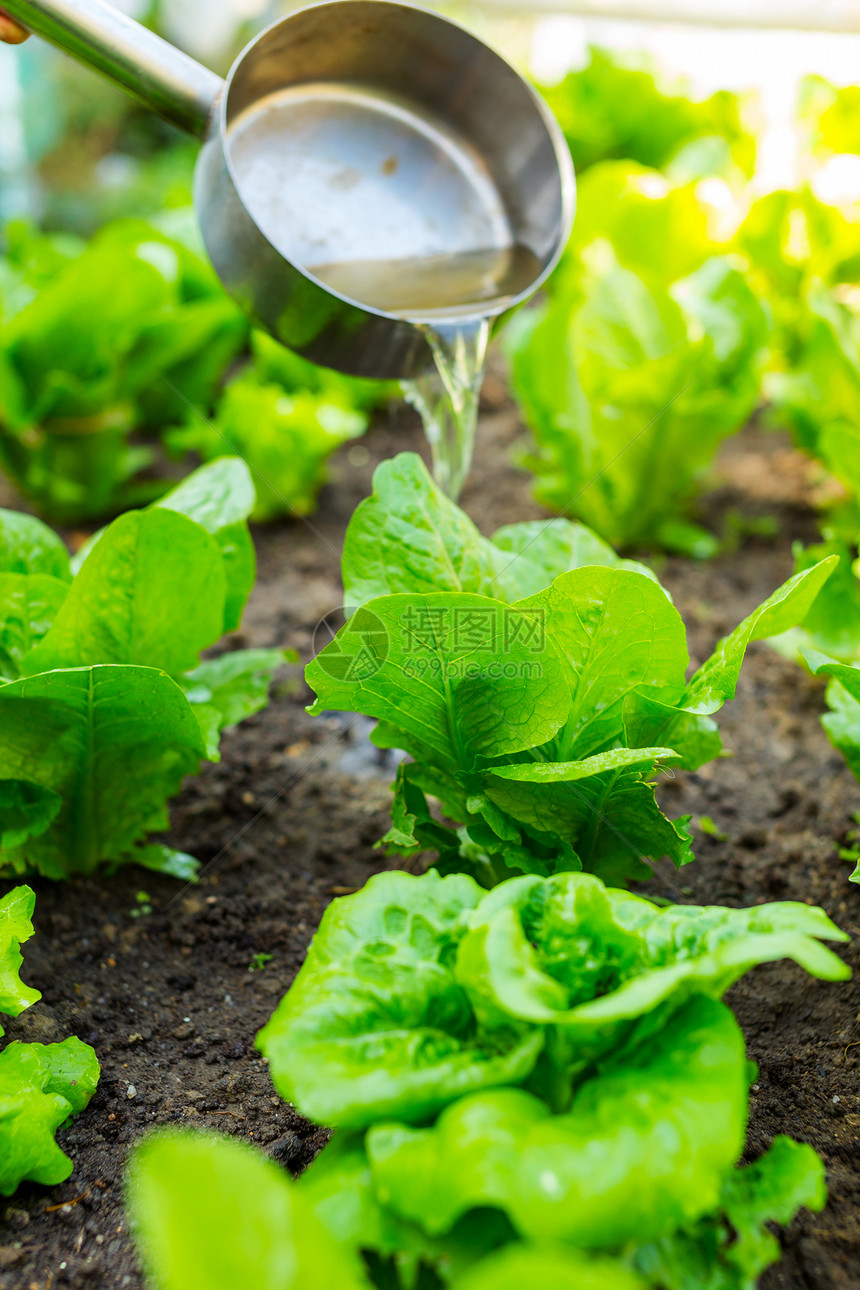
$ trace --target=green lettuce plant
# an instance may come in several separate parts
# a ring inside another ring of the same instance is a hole
[[[217,760],[220,731],[265,706],[270,678],[286,657],[282,650],[239,650],[200,662],[200,652],[237,627],[255,576],[255,558],[246,520],[255,499],[248,468],[234,457],[202,467],[154,506],[120,516],[77,555],[73,576],[63,544],[38,519],[0,510],[0,868],[11,873],[37,872],[55,878],[134,861],[189,877],[195,870],[192,858],[144,841],[147,834],[168,827],[166,802],[204,759]]]
[[[358,894],[336,902],[327,910],[298,977],[258,1039],[278,1091],[312,1120],[359,1130],[388,1117],[420,1123],[459,1097],[509,1085],[526,1085],[557,1114],[572,1115],[571,1106],[584,1104],[581,1086],[638,1052],[646,1061],[668,1061],[655,1037],[682,1011],[686,1019],[677,1034],[700,1033],[695,1014],[703,1008],[712,1019],[726,1012],[709,1005],[755,964],[789,956],[816,976],[844,980],[849,970],[819,939],[847,939],[820,910],[790,902],[745,910],[675,906],[660,909],[641,897],[607,888],[592,875],[570,873],[508,880],[487,894],[468,875],[428,873],[419,878],[397,871],[374,876]],[[742,1132],[746,1092],[741,1061],[735,1132]],[[668,1065],[666,1077],[684,1083],[690,1072]],[[707,1085],[704,1073],[689,1085]]]
[[[712,715],[733,696],[747,644],[784,631],[804,617],[836,560],[826,560],[792,578],[732,632],[689,680],[685,629],[679,613],[653,576],[616,558],[580,524],[514,525],[485,540],[456,507],[442,498],[417,460],[405,456],[379,468],[373,498],[358,508],[347,531],[343,564],[346,601],[361,605],[305,672],[317,700],[310,711],[348,710],[378,719],[373,742],[406,751],[413,760],[399,768],[387,845],[404,855],[435,849],[442,869],[471,868],[489,884],[514,871],[549,873],[559,869],[587,869],[617,883],[649,872],[642,861],[667,855],[679,866],[691,858],[687,820],[667,820],[654,799],[654,773],[664,763],[695,769],[720,754],[721,744]],[[427,796],[436,797],[451,827],[431,816]]]
[[[823,1204],[822,1170],[812,1149],[780,1137],[757,1163],[733,1171],[727,1178],[718,1207],[698,1223],[662,1239],[611,1255],[595,1254],[561,1242],[522,1243],[486,1213],[441,1242],[399,1220],[381,1206],[372,1191],[367,1170],[348,1172],[358,1153],[333,1145],[297,1186],[260,1151],[224,1136],[185,1130],[158,1131],[134,1149],[126,1179],[126,1199],[139,1254],[152,1290],[230,1290],[247,1281],[262,1290],[372,1290],[517,1290],[529,1282],[550,1290],[700,1290],[704,1284],[726,1290],[754,1290],[759,1273],[779,1257],[779,1244],[765,1224],[788,1221],[803,1204],[818,1210]],[[334,1154],[341,1160],[351,1192],[340,1194],[338,1207],[324,1205],[313,1188],[314,1173]],[[354,1255],[352,1228],[358,1223],[362,1241],[376,1240],[381,1224],[396,1244],[395,1252],[382,1258],[365,1244],[363,1262]]]
[[[158,494],[165,486],[140,484],[135,477],[155,458],[151,446],[130,443],[131,431],[157,428],[185,414],[187,402],[207,409],[226,365],[242,346],[248,327],[236,305],[227,297],[207,263],[184,243],[139,220],[126,220],[107,226],[88,244],[34,234],[15,226],[8,231],[8,255],[0,264],[0,465],[27,498],[59,522],[77,522]]]
[[[492,1250],[525,1240],[540,1259],[612,1256],[650,1285],[688,1290],[706,1268],[726,1278],[713,1284],[747,1287],[779,1251],[764,1221],[790,1218],[801,1203],[820,1208],[824,1201],[822,1167],[811,1149],[780,1139],[757,1166],[735,1170],[744,1139],[750,1073],[739,1028],[719,997],[754,964],[790,956],[817,977],[844,979],[849,970],[820,940],[847,939],[820,910],[790,903],[743,909],[659,907],[580,873],[509,880],[487,894],[465,875],[440,876],[432,871],[419,878],[398,871],[376,875],[362,891],[329,906],[297,980],[258,1039],[278,1090],[304,1114],[341,1129],[298,1186],[337,1243],[399,1266],[407,1286],[424,1262],[447,1284]],[[507,1255],[516,1267],[523,1254],[513,1245]]]
[[[768,326],[762,306],[738,269],[727,258],[714,255],[685,277],[649,280],[623,262],[611,226],[607,233],[586,244],[542,304],[519,315],[505,333],[514,393],[536,446],[523,462],[538,475],[536,496],[552,510],[581,519],[615,547],[658,546],[700,556],[711,554],[717,543],[689,520],[696,489],[723,439],[742,427],[757,406]],[[617,208],[624,240],[635,243],[640,231],[635,209]],[[687,245],[679,235],[673,245]]]
[[[72,1171],[73,1163],[57,1144],[53,1135],[87,1106],[97,1086],[100,1071],[94,1050],[73,1036],[58,1044],[11,1042],[0,1053],[0,1195],[10,1196],[23,1180],[51,1185],[64,1181]],[[15,1017],[41,998],[40,992],[22,983],[18,974],[23,960],[19,946],[33,934],[34,892],[23,885],[9,892],[0,902],[0,1012]]]
[[[820,75],[808,75],[801,81],[797,107],[799,122],[806,137],[804,143],[809,152],[821,159],[838,154],[856,154],[860,145],[860,89],[857,85],[837,86]]]
[[[240,455],[254,471],[257,499],[252,518],[265,521],[286,514],[309,514],[314,508],[318,492],[327,477],[327,460],[341,445],[363,435],[369,425],[369,414],[393,395],[392,383],[349,377],[314,365],[287,350],[264,333],[254,331],[251,338],[251,361],[227,386],[210,421],[187,409],[181,426],[167,431],[164,438],[172,453],[192,451],[206,461],[230,454]]]
[[[747,175],[754,167],[755,142],[742,123],[742,104],[736,95],[723,90],[699,102],[680,92],[663,92],[649,68],[630,65],[609,51],[592,45],[584,68],[568,73],[558,85],[540,87],[564,132],[577,172],[609,158],[625,158],[656,168],[689,163],[694,154],[702,170],[724,170],[731,162]]]

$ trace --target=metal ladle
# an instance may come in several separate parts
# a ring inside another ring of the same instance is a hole
[[[563,250],[572,219],[575,177],[561,130],[540,98],[504,60],[463,28],[433,13],[389,0],[333,0],[295,11],[265,30],[239,55],[225,81],[101,0],[1,0],[13,18],[118,84],[157,114],[203,141],[195,176],[195,203],[208,254],[224,285],[249,315],[292,350],[318,363],[357,375],[402,379],[416,376],[432,363],[425,326],[442,331],[497,316],[537,290]]]

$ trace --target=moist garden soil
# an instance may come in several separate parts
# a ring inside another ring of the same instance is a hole
[[[0,1207],[0,1290],[46,1290],[67,1286],[138,1290],[142,1283],[123,1204],[123,1169],[129,1147],[156,1125],[203,1126],[252,1141],[294,1173],[306,1166],[324,1143],[325,1133],[304,1121],[276,1096],[253,1039],[294,977],[327,902],[392,864],[373,845],[388,826],[390,764],[367,741],[369,722],[347,716],[309,718],[300,667],[285,669],[269,708],[223,738],[221,764],[207,764],[174,801],[169,842],[203,861],[203,877],[190,886],[131,867],[113,876],[58,884],[36,881],[36,936],[25,948],[24,979],[43,991],[43,1000],[6,1028],[8,1038],[52,1042],[74,1033],[95,1047],[102,1064],[101,1084],[88,1110],[59,1137],[76,1164],[70,1180],[55,1189],[26,1185]],[[838,856],[860,808],[860,788],[819,728],[823,687],[761,643],[750,648],[737,695],[719,720],[733,757],[666,781],[660,795],[669,814],[711,818],[715,833],[696,832],[697,862],[677,874],[665,859],[645,890],[665,898],[742,906],[786,898],[822,905],[840,926],[860,937],[860,887],[848,884],[849,865]],[[765,1290],[842,1290],[860,1285],[860,982],[831,984],[814,981],[789,963],[756,968],[729,995],[760,1071],[751,1098],[748,1153],[754,1159],[779,1132],[810,1142],[826,1160],[831,1200],[822,1215],[802,1214],[784,1236],[784,1259],[762,1279]],[[671,558],[658,567],[687,624],[694,663],[792,572],[791,541],[815,537],[813,467],[792,451],[784,437],[751,429],[729,443],[720,461],[721,484],[707,498],[704,520],[730,536],[732,549],[706,564]],[[404,447],[422,451],[421,435],[408,409],[396,408],[364,440],[339,455],[312,522],[289,521],[256,531],[260,578],[234,645],[290,646],[308,661],[318,620],[340,602],[339,556],[345,527],[357,502],[369,493],[372,465]],[[490,372],[485,388],[476,464],[461,502],[483,530],[541,515],[526,476],[509,464],[510,446],[522,433],[498,372]],[[856,961],[858,940],[844,952]]]

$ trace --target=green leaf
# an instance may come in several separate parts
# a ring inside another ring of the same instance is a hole
[[[214,536],[222,555],[226,585],[223,632],[236,631],[240,626],[244,609],[256,578],[256,555],[252,537],[246,523],[242,521],[218,530]]]
[[[36,517],[16,511],[0,509],[0,572],[8,573],[48,575],[66,582],[70,580],[69,557],[65,546],[57,534]]]
[[[668,856],[678,868],[694,859],[687,816],[670,822],[656,804],[654,784],[648,781],[652,768],[635,765],[573,781],[550,783],[521,783],[498,773],[499,767],[484,776],[484,788],[489,799],[518,822],[546,836],[563,838],[578,855],[581,867],[613,884],[623,884],[632,879],[646,880],[652,873],[646,862]]]
[[[373,494],[358,506],[348,526],[343,553],[344,597],[348,606],[358,607],[375,597],[395,593],[466,592],[512,601],[537,592],[566,570],[588,564],[613,565],[620,562],[614,552],[584,525],[561,519],[511,525],[499,530],[491,540],[483,537],[465,513],[441,491],[416,453],[403,453],[381,464],[374,473]]]
[[[502,527],[492,536],[494,546],[515,557],[504,571],[504,578],[511,586],[511,599],[524,598],[548,586],[561,573],[587,566],[617,567],[636,572],[657,581],[656,575],[648,566],[637,561],[620,559],[612,548],[587,527],[579,522],[557,518],[549,520],[526,521]]]
[[[584,66],[568,73],[559,84],[541,87],[564,132],[578,173],[608,158],[624,157],[648,166],[665,167],[680,149],[697,141],[708,142],[715,138],[726,141],[736,164],[744,173],[751,174],[755,159],[755,142],[743,126],[741,98],[736,94],[722,90],[703,100],[692,100],[686,84],[666,85],[666,77],[638,55],[591,45]]]
[[[186,674],[185,682],[195,688],[195,703],[197,693],[207,692],[201,701],[215,708],[218,712],[220,730],[232,726],[261,710],[267,703],[269,689],[274,675],[285,662],[298,662],[295,652],[276,649],[250,649],[234,651],[203,662]]]
[[[401,762],[398,766],[395,779],[391,812],[393,825],[377,845],[384,846],[397,854],[412,856],[424,850],[435,850],[443,856],[450,852],[455,870],[462,871],[466,866],[455,863],[459,853],[459,840],[453,831],[440,823],[431,815],[424,790],[414,779],[414,764]]]
[[[634,748],[666,742],[670,739],[681,769],[694,771],[721,755],[723,747],[717,724],[708,716],[691,713],[653,697],[650,693],[638,691],[626,696],[623,707],[624,741]]]
[[[392,1259],[397,1286],[421,1287],[421,1273],[432,1267],[445,1285],[462,1267],[466,1267],[501,1243],[512,1239],[513,1233],[503,1215],[488,1212],[479,1216],[471,1216],[442,1239],[431,1237],[417,1224],[404,1221],[380,1204],[375,1194],[369,1162],[360,1138],[340,1131],[300,1178],[297,1189],[333,1240],[342,1248]]]
[[[607,166],[588,175],[580,189],[600,186],[601,198],[584,222],[579,207],[572,254],[549,299],[506,331],[515,395],[536,441],[536,451],[523,460],[538,476],[537,498],[552,509],[577,516],[615,547],[638,547],[665,543],[707,555],[707,535],[691,530],[688,513],[701,477],[711,463],[722,438],[742,427],[758,402],[767,326],[764,310],[739,271],[722,256],[705,261],[693,252],[688,229],[670,237],[661,215],[655,236],[661,248],[657,255],[648,254],[648,217],[660,212],[662,198],[649,196],[645,188],[666,186],[661,176],[643,176],[638,208]],[[663,252],[669,244],[694,260],[673,265]],[[671,285],[674,278],[693,269],[696,273]],[[623,221],[623,238],[612,225]],[[684,222],[681,205],[674,212]]]
[[[133,352],[141,330],[142,319],[168,307],[175,298],[176,258],[165,245],[158,264],[126,247],[92,244],[85,253],[66,265],[9,324],[4,340],[18,373],[29,391],[31,422],[39,422],[47,416],[87,416],[127,396],[133,386]]]
[[[442,878],[432,871],[421,878],[391,871],[373,876],[360,893],[329,905],[298,977],[257,1040],[279,1093],[317,1122],[356,1128],[390,1115],[418,1121],[467,1091],[523,1081],[533,1067],[543,1041],[522,1025],[504,1049],[475,1034],[467,998],[453,977],[456,945],[465,930],[466,918],[482,895],[476,883],[464,874]]]
[[[839,559],[799,628],[791,629],[781,637],[769,640],[771,647],[796,661],[799,649],[809,648],[848,663],[860,658],[860,583],[854,570],[854,551],[837,537],[804,548],[799,542],[793,546],[796,573],[811,567],[830,555]]]
[[[50,575],[13,573],[0,573],[0,678],[11,680],[18,678],[24,658],[48,631],[69,591],[68,583]]]
[[[801,656],[814,675],[829,675],[832,679],[826,690],[826,699],[830,712],[821,717],[821,723],[832,745],[842,754],[855,778],[860,779],[860,668],[837,662],[814,650],[801,650]],[[851,880],[857,880],[854,874]]]
[[[507,1089],[464,1097],[441,1113],[433,1128],[414,1129],[393,1123],[371,1127],[366,1141],[377,1197],[398,1216],[419,1223],[431,1234],[446,1232],[464,1212],[487,1205],[504,1209],[522,1238],[539,1241],[565,1240],[594,1249],[612,1250],[626,1243],[665,1235],[716,1207],[725,1174],[742,1150],[747,1108],[747,1068],[742,1034],[727,1007],[709,999],[693,999],[668,1022],[659,1041],[610,1062],[579,1086],[568,1114],[552,1116],[543,1102],[521,1090]]]
[[[194,470],[174,489],[154,503],[152,507],[179,513],[194,521],[212,535],[221,553],[226,581],[223,632],[237,630],[256,574],[256,556],[246,521],[254,505],[255,492],[249,469],[244,461],[236,457],[221,457]],[[71,563],[76,575],[106,530],[101,530],[85,543]]]
[[[445,591],[492,595],[505,600],[505,588],[493,586],[505,562],[491,542],[484,538],[462,510],[439,489],[416,453],[402,453],[377,467],[373,477],[373,494],[358,505],[351,519],[345,536],[342,563],[345,603],[356,608],[377,597],[404,592],[428,593]]]
[[[452,1290],[523,1290],[523,1286],[538,1286],[544,1290],[646,1290],[646,1283],[620,1260],[595,1257],[564,1246],[526,1246],[512,1245],[482,1261],[453,1283]]]
[[[767,1152],[753,1164],[732,1171],[727,1177],[717,1212],[702,1219],[696,1225],[657,1242],[645,1244],[633,1253],[633,1263],[651,1285],[658,1285],[669,1290],[755,1290],[762,1272],[781,1257],[780,1243],[766,1225],[772,1223],[788,1224],[802,1206],[819,1213],[827,1202],[823,1164],[811,1147],[779,1135]]]
[[[154,871],[159,872],[186,882],[197,882],[200,870],[200,862],[190,854],[178,851],[162,844],[153,844],[137,849],[131,858],[134,862]]]
[[[50,631],[25,659],[24,671],[29,675],[56,669],[108,663],[158,667],[175,676],[198,664],[200,651],[219,637],[223,628],[225,581],[221,559],[215,540],[199,525],[181,515],[163,510],[127,512],[108,527],[79,571]]]
[[[51,877],[93,872],[103,863],[133,859],[134,844],[148,832],[167,828],[166,799],[177,791],[185,775],[196,771],[205,751],[197,720],[180,689],[165,675],[155,669],[115,665],[57,671],[16,681],[0,688],[0,778],[26,780],[61,796],[62,809],[42,836],[28,839],[21,847],[0,853],[1,865],[19,872],[29,868]]]
[[[746,649],[751,642],[780,634],[804,619],[823,585],[838,561],[837,556],[831,556],[811,568],[796,574],[779,588],[750,615],[737,626],[732,633],[721,641],[712,655],[692,677],[683,704],[684,708],[697,714],[708,714],[718,710],[726,701],[733,698]]]
[[[834,660],[815,650],[802,650],[802,657],[814,676],[828,675],[836,679],[851,698],[860,701],[860,668]]]
[[[560,762],[533,762],[494,767],[492,774],[498,778],[530,783],[572,783],[578,780],[630,767],[646,767],[651,770],[658,760],[674,760],[677,756],[673,749],[660,747],[644,748],[615,749],[576,761]]]
[[[345,709],[392,722],[448,770],[471,770],[477,756],[495,757],[518,752],[549,741],[563,723],[570,703],[561,665],[553,645],[544,639],[538,617],[488,598],[464,594],[402,595],[378,598],[360,609],[306,668],[306,680],[318,698],[310,710]]]
[[[35,893],[27,886],[19,886],[8,893],[0,902],[0,1012],[15,1017],[41,998],[41,992],[25,985],[20,979],[19,973],[23,960],[19,946],[33,935],[32,917],[35,903]]]
[[[588,874],[566,873],[542,879],[528,877],[503,883],[485,896],[469,920],[469,931],[459,945],[456,976],[483,1027],[510,1025],[510,1019],[553,1027],[547,1050],[551,1060],[571,1070],[626,1044],[643,1042],[649,1031],[696,994],[718,999],[745,973],[760,963],[790,958],[814,976],[831,980],[846,980],[851,970],[819,939],[848,940],[820,908],[789,902],[763,905],[747,910],[681,905],[660,909],[639,897],[609,889]]]
[[[205,748],[205,759],[216,763],[220,761],[220,741],[222,725],[222,715],[218,708],[206,702],[201,701],[201,695],[207,694],[205,689],[186,690],[186,696],[191,704],[193,712],[198,724]]]
[[[329,1239],[297,1188],[274,1162],[244,1143],[210,1133],[161,1130],[135,1149],[127,1174],[126,1191],[137,1247],[154,1289],[163,1290],[233,1290],[245,1284],[261,1290],[370,1290],[357,1261]]]
[[[201,466],[186,477],[182,482],[156,502],[153,507],[177,512],[193,520],[215,537],[221,531],[249,518],[255,503],[255,491],[251,473],[245,461],[238,457],[224,456]]]
[[[17,779],[0,779],[0,851],[18,849],[30,838],[37,838],[45,832],[57,816],[62,806],[62,800],[58,794],[37,784]]]
[[[84,1109],[95,1090],[99,1076],[99,1066],[94,1051],[73,1036],[58,1045],[11,1043],[0,1054],[0,1195],[10,1196],[24,1180],[50,1185],[62,1182],[72,1171],[72,1162],[54,1142],[54,1134],[70,1117]]]
[[[674,185],[661,175],[630,160],[605,161],[579,180],[577,196],[577,214],[571,242],[572,250],[579,253],[596,239],[607,239],[621,264],[645,278],[652,278],[662,283],[672,282],[696,270],[716,249],[709,232],[707,212],[697,193],[696,184]]]
[[[624,699],[640,687],[666,702],[681,696],[688,659],[684,622],[659,585],[650,579],[625,569],[592,567],[573,571],[557,578],[550,588],[516,604],[515,608],[541,616],[548,635],[566,661],[572,702],[566,725],[554,742],[552,760],[571,762],[612,747],[622,733]]]
[[[245,459],[254,474],[256,497],[254,519],[265,520],[284,514],[308,514],[313,510],[319,489],[325,480],[327,458],[344,443],[365,433],[368,419],[362,412],[304,389],[288,395],[280,385],[261,382],[252,369],[231,383],[224,393],[212,423],[194,417],[183,427],[166,435],[167,443],[177,451],[194,451],[208,461],[230,455]]]

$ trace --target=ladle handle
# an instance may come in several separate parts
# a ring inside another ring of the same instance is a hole
[[[2,8],[26,27],[114,82],[164,119],[199,138],[205,137],[215,101],[223,85],[221,78],[103,0],[2,0]]]

